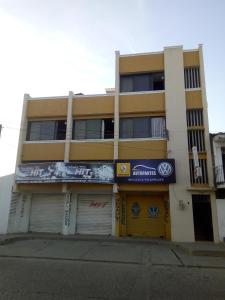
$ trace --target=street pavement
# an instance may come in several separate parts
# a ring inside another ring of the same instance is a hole
[[[116,299],[120,300],[131,299],[219,299],[225,299],[225,257],[191,256],[172,243],[166,243],[114,242],[107,240],[52,240],[36,239],[34,240],[23,240],[0,246],[0,299],[72,299]]]

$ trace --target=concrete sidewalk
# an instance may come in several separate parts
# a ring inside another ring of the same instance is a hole
[[[0,235],[0,245],[4,245],[16,242],[16,241],[37,240],[56,240],[70,241],[103,242],[118,243],[148,245],[157,245],[166,246],[172,249],[176,249],[181,251],[189,255],[196,256],[225,257],[225,243],[217,243],[209,242],[182,243],[173,242],[161,239],[144,238],[132,237],[118,237],[102,235],[62,235],[58,234],[38,233],[23,233],[21,234],[12,234]]]

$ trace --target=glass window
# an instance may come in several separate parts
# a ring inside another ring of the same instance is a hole
[[[27,139],[28,141],[47,140],[61,140],[65,139],[66,135],[66,121],[64,120],[57,121],[53,120],[48,120],[50,121],[29,121],[28,124]]]
[[[150,118],[134,118],[133,121],[133,137],[136,138],[146,138],[150,136],[149,125]]]
[[[133,90],[133,78],[130,76],[123,76],[125,77],[121,77],[120,84],[120,91],[123,92],[132,92]]]
[[[127,75],[121,75],[120,78],[120,92],[132,92],[145,91],[164,90],[164,72],[155,72],[151,73],[146,73]]]
[[[152,138],[160,137],[158,138],[165,137],[165,118],[163,117],[141,117],[139,118],[124,118],[120,119],[120,138],[147,138],[154,137]]]
[[[102,128],[102,120],[87,120],[86,123],[86,138],[89,139],[99,139],[101,138]]]
[[[151,118],[151,136],[154,137],[164,137],[165,135],[165,118],[161,117],[153,117],[155,118]]]
[[[120,137],[123,138],[133,138],[133,120],[132,118],[129,118],[125,119],[121,119],[120,122]]]
[[[134,91],[146,91],[150,90],[150,75],[148,74],[143,74],[139,75],[133,76],[134,82]]]
[[[32,141],[39,140],[40,139],[41,127],[41,122],[29,122],[28,125],[28,130],[27,139],[28,141]]]
[[[73,127],[73,139],[79,140],[90,139],[109,139],[114,138],[114,124],[112,119],[104,119],[106,120],[98,119],[90,119],[88,120],[74,120]]]

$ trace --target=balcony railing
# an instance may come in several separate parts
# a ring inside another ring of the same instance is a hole
[[[225,166],[221,165],[220,166],[216,166],[215,169],[215,173],[216,183],[217,185],[224,184],[225,184]]]

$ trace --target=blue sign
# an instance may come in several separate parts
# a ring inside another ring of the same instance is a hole
[[[121,183],[163,183],[161,184],[168,183],[176,183],[175,170],[175,163],[174,159],[153,159],[151,160],[118,160],[116,163],[116,182]]]

